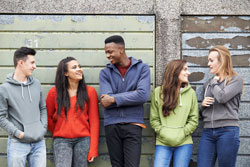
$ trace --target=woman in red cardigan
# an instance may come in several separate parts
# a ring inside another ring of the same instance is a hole
[[[52,133],[54,138],[53,143],[53,149],[55,164],[56,167],[62,167],[60,166],[69,167],[73,166],[80,167],[88,167],[88,161],[91,162],[98,156],[99,123],[98,102],[97,94],[94,88],[86,85],[81,67],[77,60],[72,57],[68,57],[60,61],[57,68],[55,83],[55,87],[50,88],[46,101],[48,117],[48,130]]]

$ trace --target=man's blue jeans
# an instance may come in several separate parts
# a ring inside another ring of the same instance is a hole
[[[200,144],[198,154],[198,167],[214,167],[215,165],[216,160],[218,157],[218,163],[219,167],[235,167],[240,140],[239,142],[239,127],[231,126],[226,126],[228,127],[214,128],[205,128],[203,131],[202,136],[200,140]]]
[[[25,167],[25,163],[27,159],[28,165],[28,166],[33,167],[46,167],[46,150],[45,141],[44,139],[38,142],[32,143],[22,143],[15,139],[10,137],[8,138],[7,153],[7,159],[8,167]]]
[[[177,147],[169,147],[160,145],[156,145],[155,150],[155,154],[154,167],[169,167],[171,162],[172,157],[173,155],[173,161],[174,167],[188,167],[190,159],[192,155],[192,144],[187,144]]]

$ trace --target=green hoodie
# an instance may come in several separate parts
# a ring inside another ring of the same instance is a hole
[[[150,123],[152,127],[156,133],[156,145],[160,145],[174,147],[180,146],[186,144],[191,144],[193,143],[191,135],[197,127],[199,118],[198,113],[198,105],[197,98],[195,92],[190,85],[185,86],[187,87],[181,89],[177,107],[172,111],[170,115],[166,117],[163,116],[162,110],[162,106],[163,102],[160,96],[161,87],[157,87],[154,91],[151,102],[150,117]]]

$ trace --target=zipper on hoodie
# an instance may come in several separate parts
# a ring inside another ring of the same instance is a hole
[[[211,107],[213,107],[211,115],[211,123],[213,129],[214,127],[213,117],[214,111],[214,103],[212,104],[213,106]],[[204,97],[205,99],[207,91],[207,90],[210,85],[210,82],[209,82],[205,90]],[[215,100],[214,101],[215,103]]]

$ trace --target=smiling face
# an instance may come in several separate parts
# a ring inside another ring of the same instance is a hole
[[[112,42],[113,43],[107,43],[105,46],[105,51],[107,59],[109,60],[111,64],[120,64],[122,60],[122,54],[124,50],[125,49],[121,46],[123,45],[116,44]]]
[[[188,77],[190,74],[190,72],[189,72],[187,64],[186,63],[183,67],[183,68],[180,73],[178,78],[179,78],[180,83],[188,83]]]
[[[35,60],[35,56],[33,55],[27,55],[27,58],[24,60],[19,60],[18,63],[21,70],[26,77],[31,76],[33,72],[36,68]]]
[[[217,51],[213,51],[209,53],[208,60],[208,65],[210,69],[210,73],[214,74],[218,74],[219,73],[219,69],[221,64],[219,60],[218,59],[219,54],[218,53]]]
[[[65,74],[65,76],[69,77],[68,78],[68,80],[80,82],[78,81],[82,80],[83,76],[83,72],[81,67],[79,63],[75,60],[72,60],[68,62],[67,65],[68,68],[66,69],[68,70]]]

